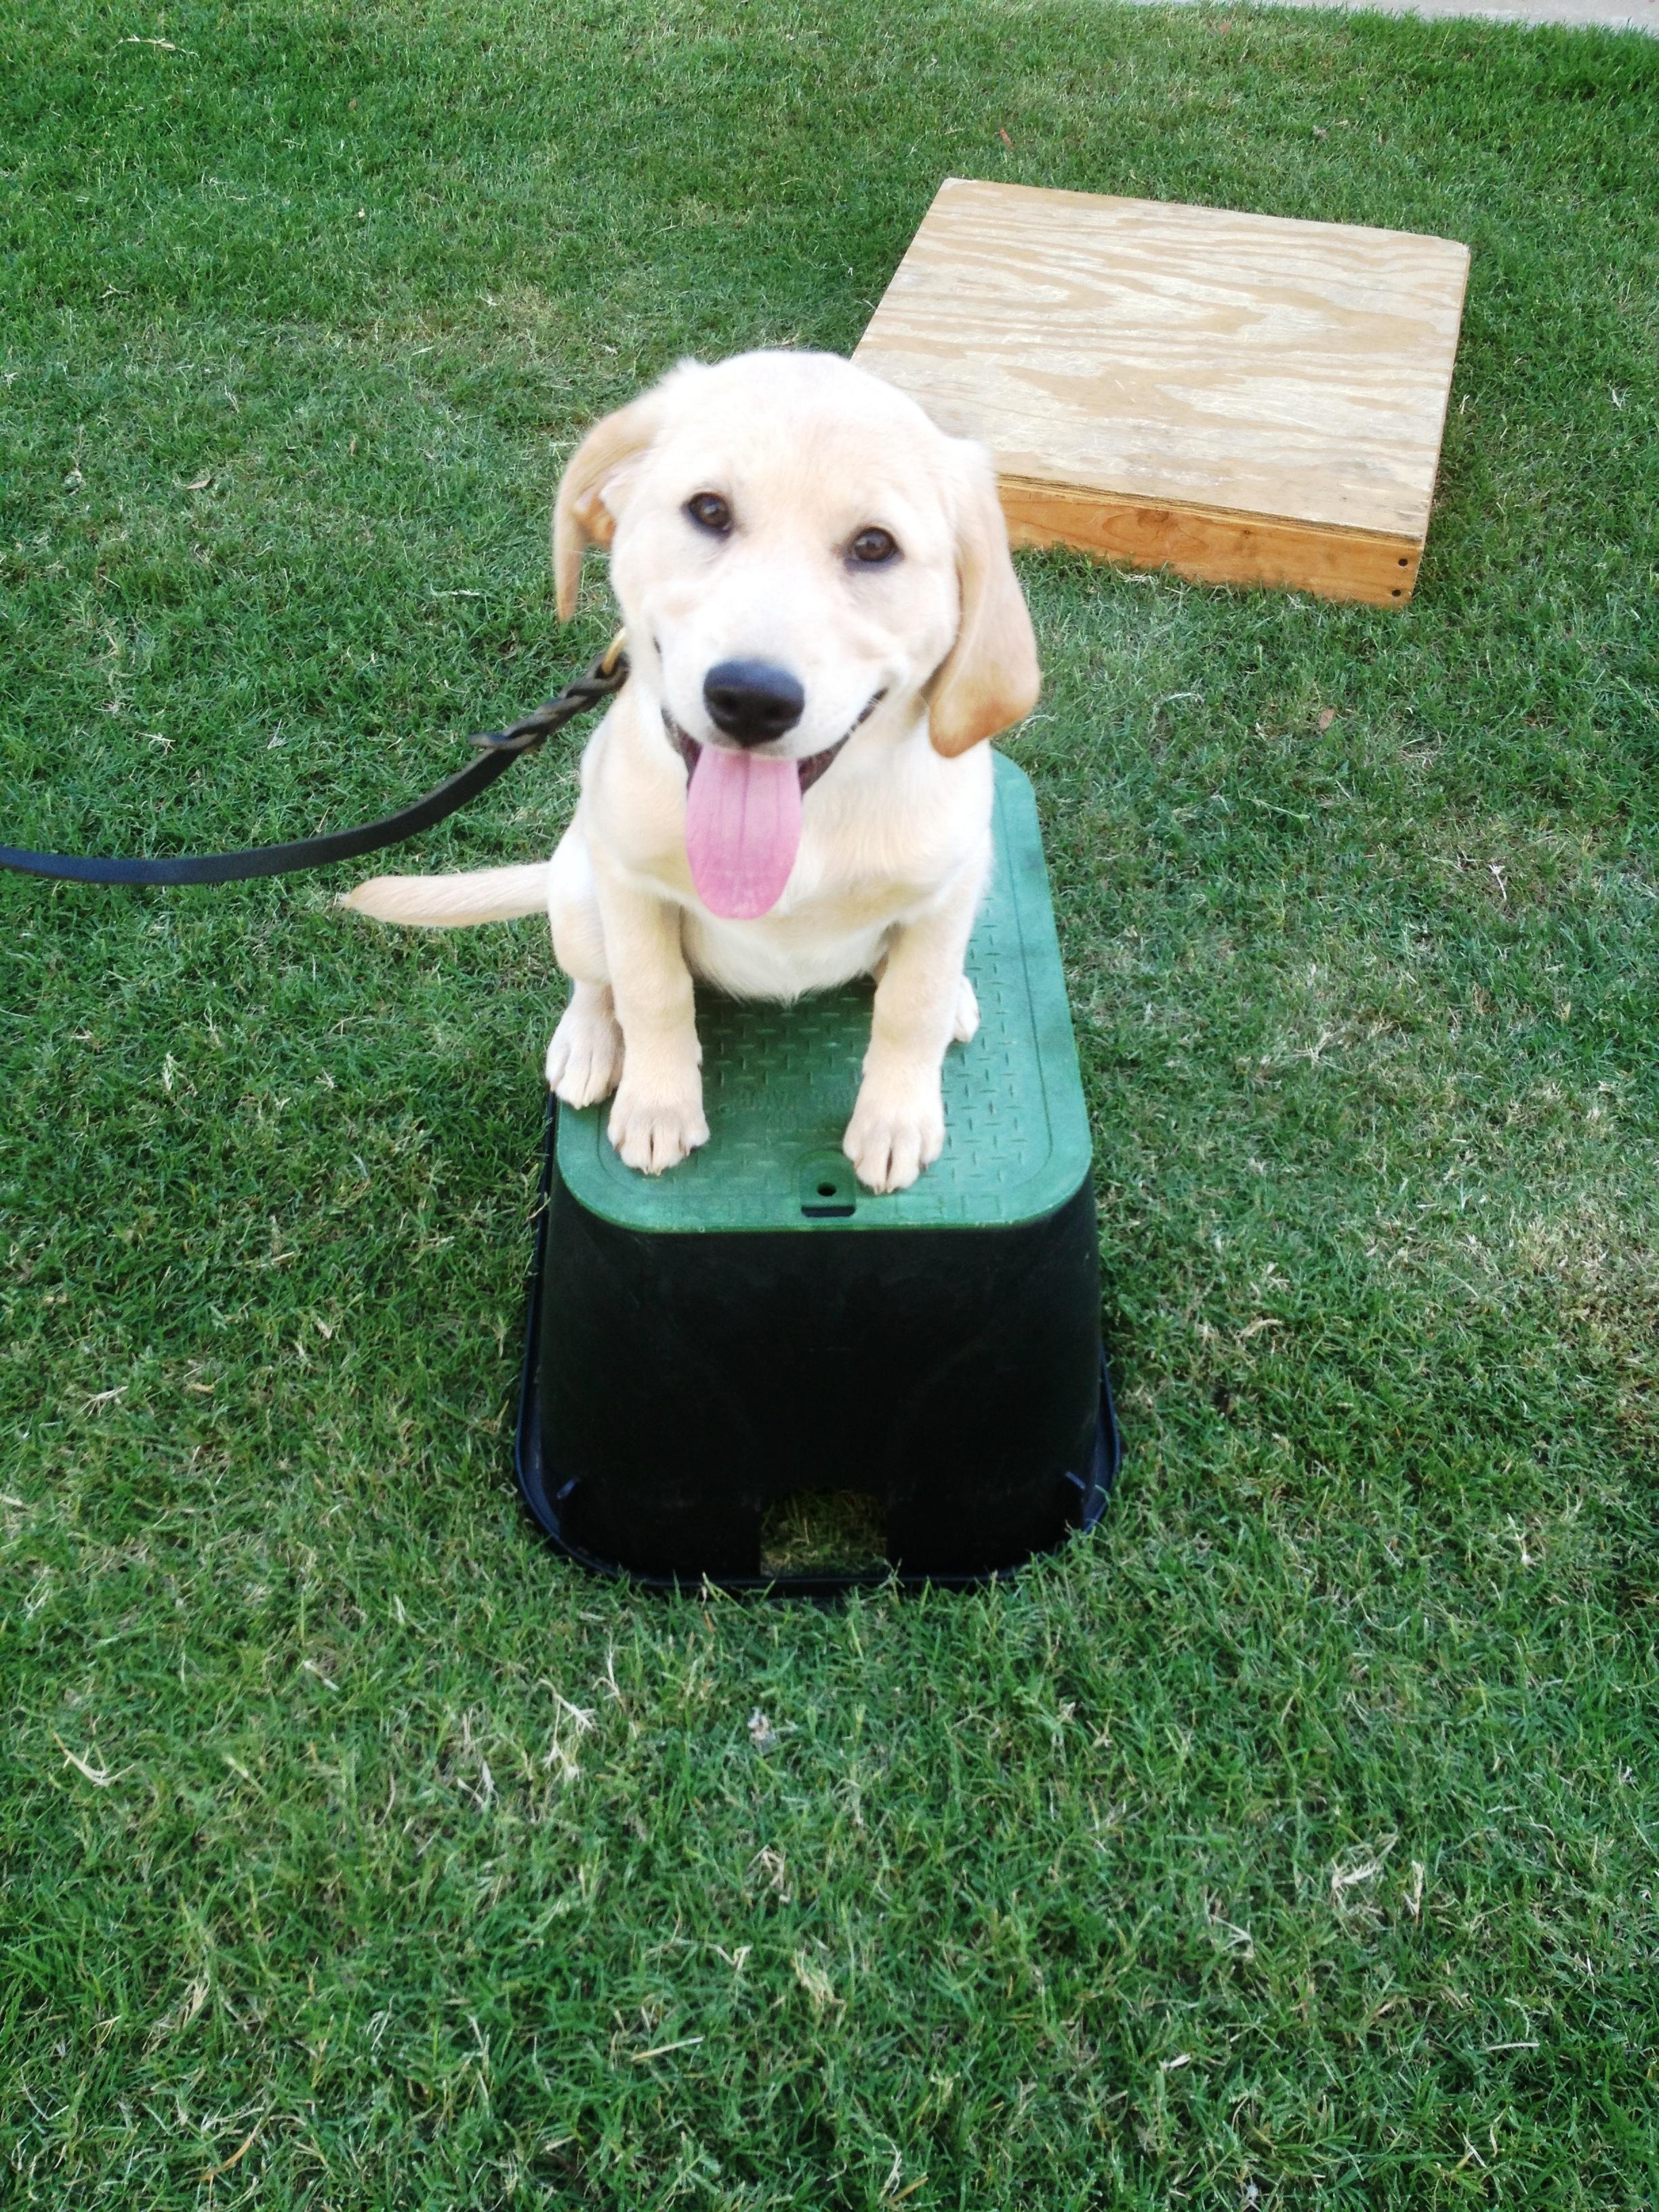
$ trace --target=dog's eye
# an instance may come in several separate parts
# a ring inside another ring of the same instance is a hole
[[[872,526],[860,531],[851,542],[849,551],[851,559],[860,564],[878,565],[890,562],[898,556],[899,548],[890,533],[882,528]]]
[[[723,536],[731,531],[732,521],[732,513],[728,503],[721,495],[710,492],[694,495],[685,504],[684,513],[701,528],[712,533]]]

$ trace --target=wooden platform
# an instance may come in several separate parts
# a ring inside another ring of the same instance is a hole
[[[1426,535],[1469,259],[1464,245],[1413,234],[954,179],[943,184],[855,352],[858,362],[914,395],[945,429],[980,438],[992,448],[1013,543],[1067,545],[1140,568],[1167,566],[1200,581],[1291,586],[1334,599],[1401,605],[1412,594]]]

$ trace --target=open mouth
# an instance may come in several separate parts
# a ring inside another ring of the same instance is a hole
[[[875,692],[841,738],[813,756],[795,762],[802,796],[828,770],[854,732],[864,723],[885,696],[884,690]],[[665,703],[660,712],[667,735],[691,775],[705,747],[691,736],[675,719]]]
[[[877,693],[839,742],[798,761],[746,747],[707,744],[695,740],[663,707],[665,730],[689,769],[686,805],[686,854],[694,887],[709,912],[726,920],[752,920],[772,911],[787,888],[803,835],[803,794],[828,769],[883,694]]]

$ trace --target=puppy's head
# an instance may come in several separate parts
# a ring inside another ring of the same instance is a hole
[[[1011,561],[989,458],[980,446],[945,435],[907,396],[836,356],[753,353],[708,368],[688,363],[592,430],[570,460],[554,506],[554,563],[561,616],[574,611],[584,546],[607,544],[635,669],[660,702],[665,736],[694,767],[703,748],[799,763],[804,788],[879,702],[927,705],[933,746],[954,756],[1028,714],[1040,687],[1034,635]]]

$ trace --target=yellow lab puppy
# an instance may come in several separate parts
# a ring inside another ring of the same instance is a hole
[[[757,352],[711,368],[687,363],[593,429],[572,457],[554,504],[553,553],[560,616],[574,612],[585,545],[605,544],[627,632],[631,675],[585,750],[577,812],[550,865],[441,878],[376,878],[347,897],[356,910],[406,925],[448,926],[549,909],[556,955],[574,987],[547,1054],[547,1079],[561,1099],[584,1107],[615,1092],[609,1136],[628,1164],[659,1173],[707,1139],[691,977],[741,995],[785,1000],[865,974],[878,977],[870,1046],[844,1149],[866,1186],[884,1192],[909,1185],[944,1144],[940,1069],[948,1042],[972,1036],[978,1015],[963,958],[991,857],[992,763],[981,743],[1030,712],[1040,686],[1035,645],[985,450],[941,433],[912,400],[832,356]]]

